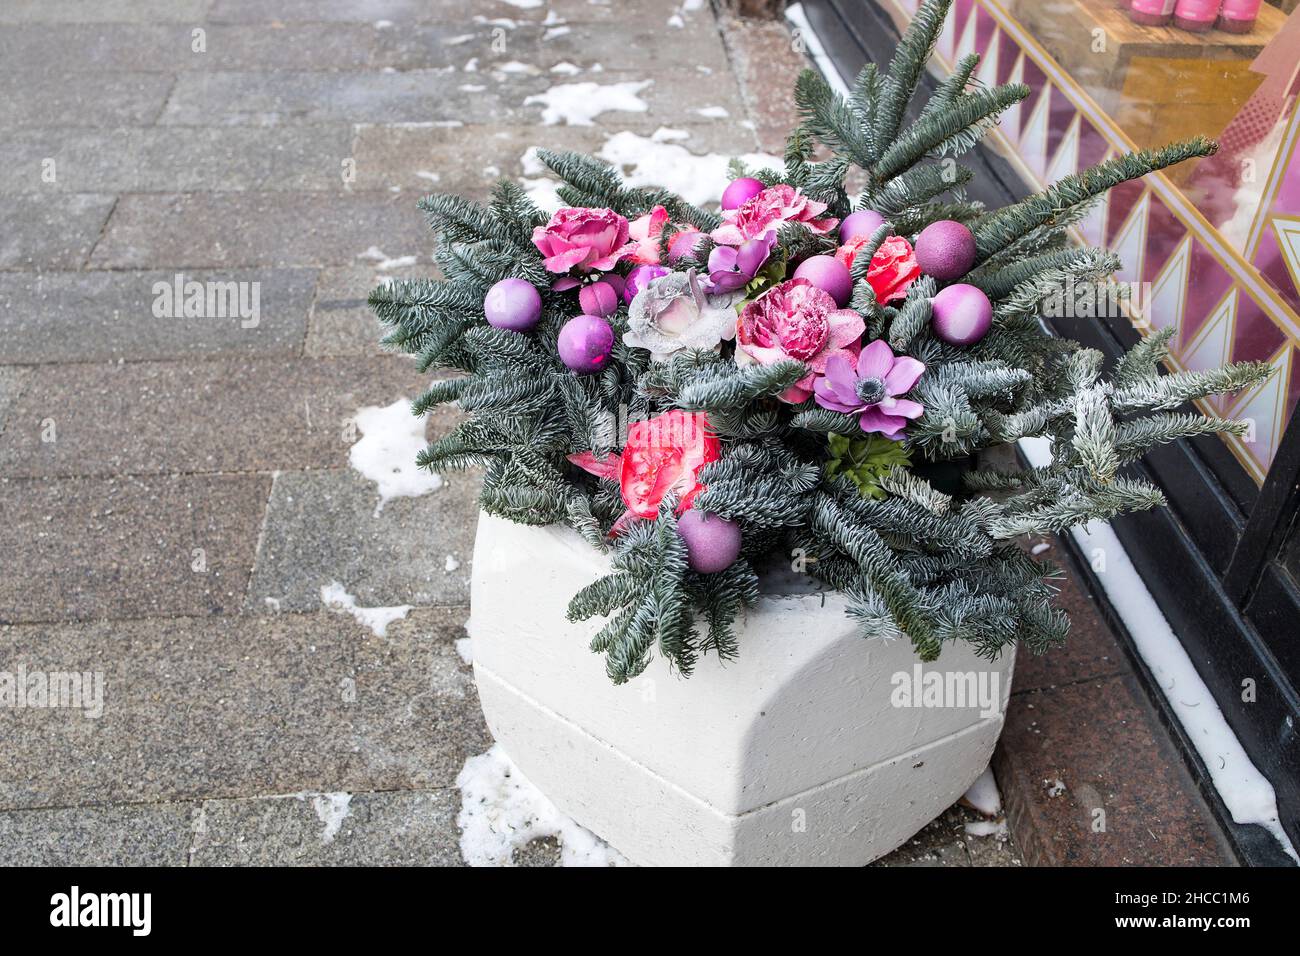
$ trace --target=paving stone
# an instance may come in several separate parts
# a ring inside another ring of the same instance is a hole
[[[190,853],[192,865],[209,866],[325,865],[332,866],[462,866],[456,817],[460,808],[459,790],[446,790],[347,794],[346,814],[334,827],[321,818],[329,819],[331,798],[340,799],[343,795],[304,795],[232,801],[208,801],[203,806],[202,825]]]
[[[359,266],[349,266],[322,270],[318,279],[316,296],[312,307],[304,349],[309,357],[389,354],[379,344],[387,330],[367,304],[369,294],[386,280],[437,276],[439,271],[433,266],[417,266],[394,268],[382,271]]]
[[[437,4],[423,0],[216,0],[207,19],[216,22],[254,22],[281,21],[356,22],[395,21],[399,24],[414,22],[469,22],[475,17],[512,23],[541,22],[549,18],[577,22],[614,20],[623,23],[645,20],[663,24],[669,36],[676,36],[676,29],[668,26],[669,17],[686,5],[696,6],[695,10],[683,13],[683,22],[691,28],[715,30],[716,26],[707,4],[687,4],[662,0],[552,0],[529,7],[506,0],[438,0]]]
[[[78,73],[51,71],[38,76],[9,72],[0,73],[0,125],[7,129],[24,126],[45,127],[55,125],[112,127],[120,125],[146,125],[154,122],[162,108],[174,81],[170,75],[159,73]]]
[[[251,612],[314,610],[321,606],[320,588],[333,580],[342,583],[361,606],[468,604],[480,477],[472,472],[445,475],[443,487],[421,497],[389,499],[376,514],[379,500],[374,484],[350,469],[337,471],[285,472],[275,478],[246,607]],[[447,571],[449,554],[457,567]]]
[[[84,272],[0,273],[0,362],[30,363],[176,358],[186,356],[216,357],[252,353],[262,357],[300,353],[316,282],[315,270],[294,270],[241,270],[230,272],[191,271],[181,274],[184,282],[213,283],[212,290],[223,295],[222,286],[230,282],[244,283],[242,312],[237,290],[229,300],[214,298],[215,313],[204,317],[176,317],[167,302],[184,304],[184,294],[175,296],[176,272]],[[166,315],[154,315],[156,306]]]
[[[0,196],[0,220],[7,226],[0,238],[0,269],[30,268],[43,269],[76,269],[83,265],[95,245],[114,205],[114,197],[98,194],[65,194],[55,195]]]
[[[134,617],[152,614],[214,614],[237,609],[244,597],[270,485],[268,475],[69,479],[53,481],[0,480],[0,553],[5,556],[6,573],[0,576],[0,622],[73,620]],[[6,429],[6,445],[13,435]]]
[[[191,842],[192,817],[198,809],[197,805],[171,803],[105,807],[86,807],[26,810],[0,813],[0,866],[184,866],[187,862],[187,849]]]
[[[172,73],[195,70],[333,70],[364,69],[369,63],[379,30],[371,24],[336,24],[310,23],[239,25],[210,24],[189,20],[179,23],[22,24],[9,27],[0,36],[0,58],[7,70],[26,73],[123,71]],[[202,27],[202,49],[196,49],[195,29]],[[68,49],[76,49],[76,57],[66,56]]]
[[[60,23],[99,23],[120,22],[133,23],[176,22],[186,23],[202,20],[213,0],[97,0],[93,3],[87,3],[82,0],[7,0],[0,8],[0,23],[22,23],[37,22]]]
[[[343,123],[330,126],[296,126],[274,129],[255,127],[199,127],[182,130],[161,127],[100,129],[12,129],[0,145],[0,193],[101,192],[159,192],[249,190],[344,190],[343,161],[352,155],[353,128]],[[54,163],[55,182],[43,180],[50,159]]]
[[[413,194],[439,192],[459,194],[483,202],[499,178],[536,180],[554,175],[536,163],[524,164],[525,154],[534,147],[598,154],[612,134],[612,128],[556,126],[497,126],[489,132],[482,127],[441,128],[365,125],[358,127],[355,145],[358,189],[376,190],[396,185]],[[687,137],[672,140],[694,154],[713,152],[728,156],[753,150],[748,131],[716,124],[686,128]]]
[[[457,655],[453,642],[463,634],[464,609],[414,611],[379,638],[348,615],[329,613],[156,619],[0,628],[0,662],[26,662],[29,667],[94,669],[104,673],[104,709],[96,720],[67,709],[16,709],[2,713],[6,747],[5,771],[0,776],[0,808],[233,798],[266,794],[449,788],[466,760],[490,746],[469,667]]]
[[[482,123],[520,120],[534,110],[523,106],[524,99],[550,85],[545,77],[521,77],[477,91],[465,91],[447,71],[423,70],[385,73],[263,72],[229,72],[187,73],[179,76],[159,123],[163,125],[271,125],[332,122],[409,122]]]
[[[0,366],[0,435],[4,432],[8,412],[18,397],[30,373],[28,369],[22,368]]]
[[[418,194],[365,192],[342,196],[313,193],[215,193],[128,195],[121,198],[90,261],[90,267],[107,269],[198,268],[225,268],[235,266],[316,266],[357,264],[373,246],[393,257],[417,255],[425,262],[433,242],[423,216],[415,206]]]
[[[272,358],[197,362],[143,362],[105,365],[47,365],[36,368],[10,414],[4,447],[0,449],[0,476],[96,475],[234,471],[347,467],[348,450],[357,437],[348,422],[359,408],[417,397],[428,384],[408,356],[298,361]],[[56,424],[56,441],[42,440],[48,419]],[[450,421],[434,415],[434,423]]]
[[[1031,866],[1147,866],[1232,866],[1234,858],[1188,774],[1185,763],[1161,727],[1149,701],[1132,676],[1114,676],[1012,697],[1005,727],[995,758],[995,769],[1018,846]]]
[[[782,20],[768,21],[727,16],[723,33],[750,119],[754,121],[760,148],[781,156],[787,135],[798,121],[791,97],[795,82],[800,72],[811,65],[805,53],[795,44],[789,28]]]
[[[597,80],[600,74],[591,72],[593,67],[626,72],[641,71],[650,76],[677,70],[693,71],[695,76],[710,75],[728,76],[729,66],[721,38],[715,28],[673,32],[670,43],[664,43],[663,23],[656,18],[597,22],[567,22],[559,24],[521,23],[511,30],[489,22],[415,24],[376,31],[373,66],[404,70],[461,66],[474,59],[479,71],[490,71],[494,63],[521,62],[558,77],[566,74],[551,68],[565,63],[582,69],[584,78]]]

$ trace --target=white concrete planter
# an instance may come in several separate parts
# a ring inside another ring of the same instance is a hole
[[[675,677],[659,657],[641,677],[615,688],[587,644],[602,622],[568,623],[564,611],[573,593],[607,571],[607,560],[566,528],[530,528],[481,514],[474,555],[471,625],[476,678],[488,726],[514,762],[560,809],[641,865],[862,865],[893,850],[958,799],[987,765],[1002,726],[1015,654],[991,663],[976,658],[964,645],[946,648],[940,661],[923,669],[985,682],[994,702],[982,716],[980,706],[895,707],[895,674],[916,675],[917,660],[909,643],[869,641],[859,637],[838,594],[768,595],[740,622],[738,659],[728,664],[704,657],[690,679]]]

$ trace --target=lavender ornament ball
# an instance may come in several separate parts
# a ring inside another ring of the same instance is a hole
[[[723,192],[721,199],[721,206],[724,211],[738,208],[750,199],[762,192],[764,188],[763,183],[755,178],[743,177],[732,181]]]
[[[884,222],[883,216],[872,210],[859,210],[846,217],[840,225],[840,237],[841,243],[846,243],[859,238],[870,238],[874,233]]]
[[[933,300],[932,325],[935,333],[941,340],[954,345],[970,345],[982,339],[990,329],[992,320],[992,305],[987,296],[977,287],[966,284],[955,284],[942,289]]]
[[[573,371],[580,374],[588,374],[600,371],[609,361],[614,341],[614,332],[609,323],[601,317],[583,314],[570,319],[561,329],[557,342],[559,355],[564,364]]]
[[[533,328],[540,319],[542,311],[542,301],[539,293],[532,284],[522,278],[507,278],[496,283],[488,290],[483,306],[486,319],[495,328],[523,333]]]
[[[922,272],[944,282],[956,280],[967,274],[975,263],[977,253],[975,239],[967,227],[956,221],[944,220],[933,223],[921,232],[915,244],[915,255]]]
[[[741,546],[741,532],[738,524],[715,515],[697,510],[688,510],[678,518],[677,527],[686,547],[689,564],[696,571],[703,574],[711,574],[725,570],[739,557]]]
[[[797,267],[793,277],[807,279],[814,286],[829,294],[841,309],[847,305],[852,295],[852,278],[849,270],[842,262],[831,256],[819,255],[808,258]]]

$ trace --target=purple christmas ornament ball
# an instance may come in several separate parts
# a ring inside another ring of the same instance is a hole
[[[609,362],[615,337],[612,327],[605,319],[598,316],[583,314],[566,321],[559,334],[557,344],[560,358],[569,369],[580,374],[589,374],[602,370]]]
[[[619,304],[619,295],[613,284],[601,280],[581,288],[579,295],[580,306],[585,314],[603,317],[607,317],[617,312]]]
[[[977,252],[975,240],[970,230],[958,221],[942,220],[928,226],[919,234],[914,248],[917,262],[923,272],[942,282],[953,281],[967,274],[975,263]]]
[[[630,305],[635,296],[651,282],[656,279],[668,274],[670,270],[662,266],[656,265],[638,265],[629,272],[624,284],[623,298],[626,303]]]
[[[841,309],[847,305],[852,295],[852,279],[849,269],[841,262],[832,256],[818,255],[804,260],[795,270],[794,277],[807,279],[814,286],[829,294]]]
[[[721,206],[724,211],[738,208],[750,199],[762,192],[765,187],[757,178],[743,177],[732,181],[723,192],[721,199]]]
[[[526,280],[519,278],[507,278],[496,283],[487,292],[483,305],[485,317],[490,325],[499,329],[522,332],[532,329],[539,322],[542,312],[542,299],[536,288]]]
[[[858,238],[869,238],[885,222],[883,216],[873,210],[865,209],[850,214],[842,222],[840,228],[840,239],[842,244]]]
[[[703,574],[712,574],[725,570],[739,557],[743,535],[738,524],[713,514],[689,509],[678,518],[677,527],[686,547],[689,565],[696,571]]]
[[[983,291],[974,286],[966,284],[955,284],[942,289],[933,300],[932,325],[935,333],[940,339],[950,344],[962,346],[973,344],[983,338],[990,329],[992,321],[992,304]]]

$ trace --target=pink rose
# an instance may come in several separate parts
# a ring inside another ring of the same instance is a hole
[[[827,209],[827,205],[810,199],[791,186],[780,184],[763,190],[738,208],[722,213],[724,223],[711,233],[713,240],[719,244],[737,246],[747,240],[757,238],[787,222],[800,222],[816,234],[828,234],[838,223],[838,219],[832,217],[817,219]]]
[[[550,272],[566,275],[574,270],[580,273],[611,270],[623,258],[631,253],[633,247],[629,243],[629,223],[625,218],[609,209],[565,207],[558,210],[544,227],[538,226],[533,230],[532,241],[544,257],[545,268]],[[579,283],[575,278],[564,278],[554,284],[557,289],[571,288]]]
[[[904,298],[911,286],[921,274],[921,268],[917,262],[912,245],[904,237],[892,236],[884,241],[873,256],[866,278],[876,295],[877,302],[882,306],[893,300]],[[861,248],[869,243],[870,236],[863,236],[851,240],[840,247],[834,256],[851,270],[857,254]]]
[[[629,235],[636,245],[628,257],[633,263],[651,265],[658,264],[660,260],[660,237],[669,220],[668,212],[663,206],[656,206],[650,212],[632,221],[629,226]]]
[[[838,309],[833,298],[803,278],[795,278],[781,283],[744,307],[738,322],[736,359],[738,363],[768,365],[788,359],[804,362],[810,368],[810,373],[779,397],[786,402],[797,404],[812,396],[815,378],[826,371],[827,361],[838,355],[856,362],[860,340],[865,331],[865,324],[859,313]]]

